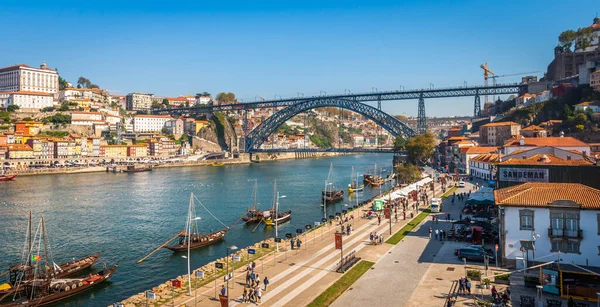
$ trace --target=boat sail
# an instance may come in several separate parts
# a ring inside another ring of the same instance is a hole
[[[331,163],[327,181],[325,183],[325,187],[323,191],[322,189],[322,199],[325,206],[328,203],[332,203],[340,200],[343,199],[344,191],[340,189],[341,190],[337,190],[333,183],[333,178],[332,174],[333,170],[333,166]]]
[[[364,189],[364,184],[363,184],[359,186],[358,183],[357,177],[354,172],[354,167],[352,167],[351,183],[348,186],[349,193],[351,193],[361,191]]]
[[[385,181],[385,180],[380,177],[382,176],[377,175],[377,164],[375,163],[373,175],[369,174],[365,174],[364,177],[364,183],[371,186],[379,186],[386,182]]]
[[[229,229],[229,227],[225,226],[227,228],[207,234],[200,234],[197,222],[201,218],[196,216],[194,204],[194,196],[191,192],[185,229],[178,234],[176,238],[179,237],[178,244],[172,245],[166,245],[163,247],[177,252],[188,250],[188,244],[190,249],[195,249],[218,242],[223,238]]]
[[[279,224],[287,221],[291,219],[292,210],[290,210],[283,212],[279,212],[279,197],[276,186],[276,180],[274,183],[274,199],[273,206],[270,211],[265,211],[264,213],[265,217],[264,221],[266,226],[271,226]]]
[[[9,295],[14,294],[20,291],[25,291],[24,286],[19,289],[16,287],[20,281],[31,281],[34,277],[34,271],[35,267],[32,263],[33,259],[29,258],[22,263],[13,265],[7,271],[0,274],[0,277],[4,275],[8,274],[8,282],[0,285],[0,301],[2,301],[2,297],[6,297]],[[54,278],[63,278],[74,275],[88,268],[98,261],[101,252],[78,259],[73,258],[72,261],[60,264],[53,263],[46,268],[48,276]],[[32,251],[32,215],[30,210],[29,214],[26,238],[26,249],[25,254],[30,254]]]
[[[52,260],[48,258],[48,246],[46,236],[46,230],[43,215],[33,239],[28,236],[28,243],[26,257],[22,265],[31,267],[32,277],[26,279],[26,274],[22,274],[18,277],[14,292],[7,294],[0,298],[0,301],[4,300],[8,295],[12,295],[11,302],[0,306],[13,307],[23,307],[44,306],[55,303],[78,294],[87,290],[92,287],[105,281],[113,275],[118,266],[116,265],[109,269],[105,268],[99,272],[85,277],[75,278],[57,278],[53,272],[58,269]],[[42,252],[44,257],[41,256]]]
[[[257,181],[255,178],[254,183],[254,191],[253,189],[254,202],[252,207],[248,209],[242,219],[247,224],[260,222],[264,217],[264,216],[263,212],[258,209],[257,206],[257,192],[258,190],[257,185]]]

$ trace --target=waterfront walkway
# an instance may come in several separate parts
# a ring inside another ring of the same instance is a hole
[[[306,306],[332,284],[343,275],[334,271],[340,259],[340,251],[334,248],[334,232],[341,228],[334,226],[325,226],[301,237],[303,244],[301,250],[289,250],[289,245],[279,244],[280,252],[276,254],[272,253],[257,261],[256,271],[260,278],[262,288],[262,281],[266,275],[270,281],[268,291],[263,293],[261,306]],[[369,261],[376,262],[389,251],[393,245],[386,244],[378,245],[372,245],[369,241],[369,233],[374,232],[384,235],[384,241],[390,237],[388,220],[382,219],[380,226],[377,218],[369,219],[360,217],[369,210],[367,205],[348,214],[353,216],[353,230],[350,235],[344,235],[344,254],[354,251],[356,256]],[[219,306],[219,302],[215,298],[215,284],[210,283],[200,288],[191,297],[185,295],[175,299],[175,306]],[[235,270],[234,277],[234,282],[230,281],[231,306],[245,306],[254,304],[242,303],[241,298],[245,281],[245,267]],[[403,213],[399,210],[397,223],[392,220],[392,234],[399,230],[410,221],[410,210],[407,211],[407,220],[403,220]],[[435,184],[436,191],[435,196],[441,196],[440,185]],[[415,217],[426,206],[421,203],[421,207],[417,211],[413,212]],[[218,290],[224,283],[220,280],[216,285]],[[429,191],[430,199],[433,194]]]

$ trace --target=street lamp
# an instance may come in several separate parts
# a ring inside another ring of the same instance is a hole
[[[279,192],[277,192],[277,196],[275,212],[275,218],[274,216],[275,222],[275,237],[278,237],[278,213],[279,199],[287,198],[286,197],[286,195],[279,195]],[[278,251],[278,242],[275,242],[276,246],[276,251]]]
[[[226,248],[226,258],[227,264],[226,271],[226,279],[227,277],[226,284],[226,290],[227,302],[227,306],[229,306],[229,272],[228,268],[229,258],[229,253],[230,249],[232,251],[239,249],[234,245],[233,245]]]

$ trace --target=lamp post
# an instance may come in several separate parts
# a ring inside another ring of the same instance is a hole
[[[239,249],[234,245],[233,245],[226,248],[226,264],[227,262],[226,269],[226,279],[227,277],[226,284],[226,290],[227,302],[227,306],[229,306],[229,272],[228,268],[229,258],[229,253],[230,249],[232,251]]]
[[[275,222],[275,237],[278,237],[278,213],[279,199],[286,198],[286,195],[279,195],[279,192],[277,192],[277,197],[275,211],[275,218],[274,216]],[[276,253],[278,250],[278,242],[275,242],[276,248]]]

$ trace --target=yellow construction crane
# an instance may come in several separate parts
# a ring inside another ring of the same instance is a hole
[[[495,74],[490,70],[488,68],[488,64],[486,61],[484,64],[480,65],[480,69],[481,67],[484,71],[484,86],[488,87],[488,78],[490,74],[493,75]],[[488,97],[489,96],[485,95],[485,104],[489,103],[488,102]]]

